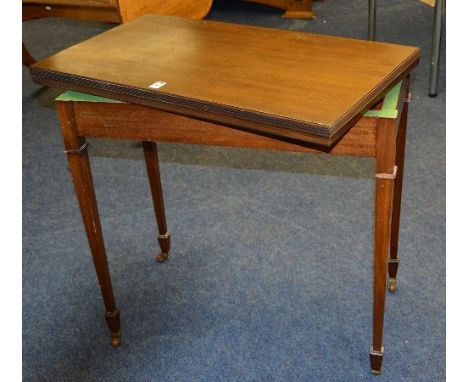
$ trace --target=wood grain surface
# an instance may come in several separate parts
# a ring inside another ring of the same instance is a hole
[[[120,14],[124,23],[130,21],[147,13],[152,13],[166,15],[178,16],[187,18],[200,19],[206,16],[210,11],[213,0],[199,0],[195,1],[191,0],[151,0],[149,1],[119,0],[119,6]]]
[[[317,143],[330,146],[335,143],[332,137],[339,137],[397,81],[401,80],[418,62],[420,53],[418,48],[337,37],[245,26],[202,20],[189,20],[170,16],[146,15],[65,50],[33,65],[30,70],[34,80],[47,85],[82,91],[216,122],[223,123],[229,118],[231,124],[252,128],[257,122],[265,132],[270,126],[275,134],[291,136],[291,132],[317,139]],[[165,82],[164,86],[153,90],[150,86],[158,81]]]
[[[155,109],[133,104],[121,103],[72,102],[66,101],[73,104],[73,114],[78,136],[122,139],[142,141],[167,142],[270,150],[312,153],[329,153],[335,155],[352,155],[368,157],[375,157],[376,125],[377,118],[362,118],[333,146],[324,150],[320,146],[293,139],[280,138],[266,134],[260,134],[245,130],[235,129],[221,125],[174,114]]]
[[[91,7],[89,6],[106,7],[117,7],[117,0],[23,0],[22,3],[25,4],[32,4],[55,5],[79,6]]]

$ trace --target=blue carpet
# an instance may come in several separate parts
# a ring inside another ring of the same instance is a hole
[[[134,143],[92,139],[90,152],[96,189],[117,304],[122,314],[123,342],[120,349],[112,349],[104,317],[104,310],[65,157],[52,99],[61,92],[31,83],[27,68],[23,70],[23,378],[27,381],[440,381],[445,380],[445,52],[442,57],[438,98],[427,98],[432,21],[432,9],[416,1],[398,0],[379,2],[378,39],[422,47],[422,60],[413,77],[413,99],[410,109],[405,180],[401,223],[399,289],[387,297],[384,372],[379,378],[370,374],[368,356],[371,340],[373,185],[374,162],[370,159],[322,156],[167,144],[160,144],[161,169],[169,229],[173,232],[171,258],[164,264],[155,263],[156,229],[141,149]],[[367,34],[367,1],[328,0],[313,3],[318,16],[314,21],[281,19],[281,12],[268,7],[234,1],[216,1],[209,19],[362,38]],[[24,40],[35,57],[42,58],[112,27],[103,23],[43,18],[23,25]]]

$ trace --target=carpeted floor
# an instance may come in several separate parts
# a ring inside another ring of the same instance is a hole
[[[157,249],[155,221],[140,147],[136,143],[93,140],[90,148],[95,184],[117,304],[122,313],[123,343],[119,350],[112,349],[104,317],[104,310],[65,157],[52,99],[61,92],[32,84],[27,69],[23,70],[23,378],[27,381],[440,381],[445,380],[445,53],[442,58],[438,98],[427,97],[432,21],[432,9],[415,0],[379,1],[378,39],[422,47],[422,61],[413,76],[413,99],[410,110],[400,244],[401,260],[398,292],[387,297],[384,372],[379,378],[370,374],[368,356],[371,340],[373,184],[373,160],[160,144],[161,167],[168,223],[173,234],[171,258],[164,264],[156,264],[153,257]],[[313,3],[318,16],[314,21],[281,19],[281,12],[268,7],[234,1],[216,1],[209,19],[362,38],[367,34],[367,1],[329,0]],[[43,18],[23,25],[24,41],[39,59],[112,27],[103,23]]]

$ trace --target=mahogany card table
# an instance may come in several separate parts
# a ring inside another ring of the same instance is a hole
[[[118,347],[121,341],[120,314],[115,304],[91,173],[86,137],[101,137],[142,141],[159,233],[158,240],[162,252],[156,258],[160,263],[166,259],[170,250],[170,236],[166,224],[157,153],[157,141],[340,155],[354,155],[375,158],[375,215],[373,325],[373,340],[370,354],[371,370],[377,374],[382,370],[384,311],[386,290],[395,291],[398,265],[398,239],[404,160],[406,127],[409,98],[409,74],[419,61],[419,49],[405,46],[335,37],[165,16],[147,15],[74,46],[31,66],[31,74],[35,82],[69,90],[56,100],[65,147],[106,310],[105,317],[111,333],[113,346]]]

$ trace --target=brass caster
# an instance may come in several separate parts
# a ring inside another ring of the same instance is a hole
[[[161,252],[160,254],[155,257],[157,258],[155,258],[158,263],[162,263],[165,262],[168,257],[169,253],[167,253]]]
[[[397,288],[397,280],[395,279],[389,279],[387,283],[387,287],[389,291],[389,292],[394,293]]]
[[[382,369],[383,353],[384,351],[383,346],[380,351],[377,351],[372,348],[371,347],[370,358],[371,370],[372,374],[376,375],[380,375],[382,371]]]
[[[115,349],[116,348],[120,347],[121,343],[121,339],[119,335],[118,337],[112,337],[112,345]]]
[[[162,234],[158,235],[158,240],[161,251],[161,253],[160,254],[156,256],[156,261],[160,263],[164,262],[167,258],[169,254],[170,250],[170,240],[171,234],[168,232],[164,233],[166,234]]]

